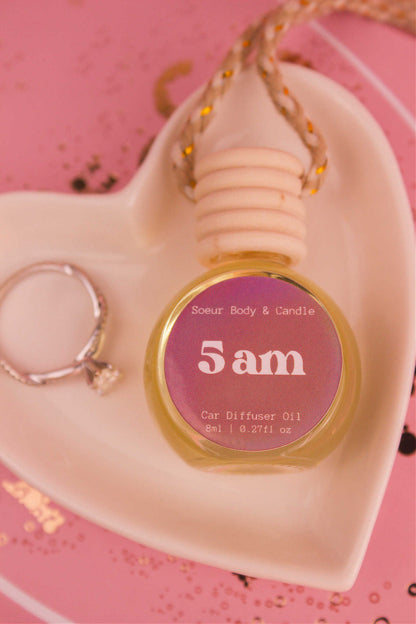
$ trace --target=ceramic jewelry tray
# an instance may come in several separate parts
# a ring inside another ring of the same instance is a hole
[[[110,395],[98,398],[78,377],[40,388],[25,387],[4,374],[0,375],[0,459],[17,474],[66,507],[100,525],[156,549],[248,575],[340,591],[352,586],[362,562],[394,461],[408,402],[414,358],[414,273],[413,226],[407,198],[393,153],[377,123],[351,94],[323,76],[302,67],[282,65],[285,81],[323,132],[328,144],[330,163],[325,184],[317,195],[306,200],[309,254],[298,270],[321,286],[343,310],[357,338],[363,367],[363,385],[358,411],[350,431],[337,450],[316,468],[295,474],[231,475],[204,473],[187,466],[166,443],[146,405],[142,374],[147,340],[156,319],[175,292],[203,271],[194,258],[192,203],[178,191],[172,172],[169,154],[181,124],[199,94],[195,94],[169,120],[139,171],[122,191],[107,195],[68,195],[38,192],[12,193],[0,196],[0,280],[19,268],[34,261],[69,261],[85,269],[106,295],[111,314],[103,356],[124,370],[124,379]],[[225,97],[216,120],[203,137],[204,152],[236,145],[261,145],[290,151],[293,135],[283,136],[279,119],[256,75],[245,71]],[[54,365],[81,341],[88,310],[78,292],[67,292],[67,284],[55,283],[43,303],[53,317],[58,301],[68,317],[63,331],[40,337],[34,332],[14,332],[13,353],[29,353],[34,363]],[[26,298],[36,294],[35,288],[15,294],[12,328],[27,322]]]

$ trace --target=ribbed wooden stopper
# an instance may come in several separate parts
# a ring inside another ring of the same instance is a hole
[[[194,191],[196,202],[196,234],[199,260],[205,265],[213,264],[218,258],[241,255],[245,252],[273,254],[284,256],[290,265],[300,261],[306,253],[305,236],[305,209],[300,196],[301,192],[303,168],[299,160],[291,154],[268,148],[235,148],[209,154],[198,161],[195,167],[196,186]]]

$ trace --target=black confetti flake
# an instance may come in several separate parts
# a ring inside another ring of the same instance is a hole
[[[235,573],[233,572],[232,574],[238,578],[238,580],[242,582],[246,588],[249,587],[250,581],[253,580],[257,580],[253,577],[250,577],[243,574]]]
[[[399,447],[399,452],[404,455],[411,455],[415,453],[416,449],[416,436],[412,432],[408,431],[408,427],[409,426],[405,425],[403,431],[400,442]]]
[[[87,188],[87,182],[84,177],[78,176],[71,181],[71,186],[74,191],[78,192],[82,192],[86,190]]]
[[[109,174],[106,180],[102,183],[102,187],[106,190],[110,190],[118,180],[118,177],[114,174]]]

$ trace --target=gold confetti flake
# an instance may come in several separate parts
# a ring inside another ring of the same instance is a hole
[[[192,62],[189,60],[184,60],[167,67],[158,78],[155,83],[153,91],[155,107],[158,112],[166,118],[170,116],[176,108],[176,106],[171,100],[167,87],[168,84],[173,82],[179,78],[188,75],[192,69]]]
[[[202,116],[206,116],[207,115],[212,111],[213,107],[211,106],[206,106],[200,111],[200,115]]]
[[[183,157],[185,157],[191,154],[194,149],[194,144],[191,144],[184,148],[184,149],[182,152]]]
[[[33,532],[35,530],[36,526],[33,521],[26,521],[24,524],[24,530],[29,533]]]
[[[12,482],[4,480],[2,484],[3,489],[25,507],[37,520],[41,525],[45,533],[50,534],[54,533],[57,529],[65,523],[65,519],[58,509],[50,507],[50,499],[39,491],[32,487],[23,481]]]

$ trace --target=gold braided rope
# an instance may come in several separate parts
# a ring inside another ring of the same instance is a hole
[[[193,175],[195,160],[195,140],[204,130],[211,121],[221,98],[232,85],[236,77],[243,68],[248,56],[255,47],[265,18],[251,25],[240,35],[207,85],[196,105],[193,112],[185,123],[178,141],[173,150],[173,162],[179,187],[192,197],[192,190],[195,184]]]
[[[416,29],[415,11],[416,7],[414,0],[396,0],[392,2],[377,0],[288,0],[247,28],[237,40],[207,85],[187,121],[173,150],[173,163],[179,187],[189,196],[193,198],[195,153],[197,140],[212,120],[222,97],[232,85],[236,77],[247,63],[250,53],[257,49],[256,65],[259,73],[278,112],[283,115],[296,131],[309,151],[311,158],[311,165],[303,180],[303,193],[315,193],[321,186],[327,165],[326,144],[322,134],[313,122],[307,118],[301,105],[293,94],[286,87],[275,56],[276,48],[290,27],[333,12],[346,11],[392,25],[415,35]]]

